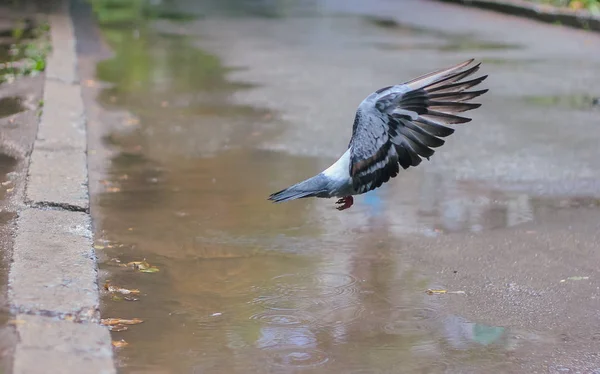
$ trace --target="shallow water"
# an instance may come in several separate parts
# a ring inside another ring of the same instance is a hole
[[[324,12],[314,1],[298,11],[233,1],[200,9],[182,1],[176,4],[204,15],[201,21],[181,24],[170,23],[105,26],[101,32],[116,55],[97,65],[97,79],[107,84],[97,99],[106,112],[116,113],[112,129],[104,135],[104,146],[113,153],[105,172],[104,191],[93,198],[93,212],[97,218],[96,247],[103,259],[100,268],[112,284],[141,291],[130,300],[104,292],[102,317],[141,318],[144,323],[113,334],[113,340],[125,339],[130,345],[117,350],[119,369],[125,373],[275,373],[302,372],[363,373],[509,372],[520,365],[518,354],[537,344],[554,344],[552,332],[518,328],[519,324],[494,325],[487,316],[465,317],[446,308],[446,299],[467,297],[463,294],[427,295],[425,290],[443,288],[441,271],[461,274],[486,263],[477,252],[465,256],[465,264],[428,263],[419,257],[421,250],[443,236],[459,242],[473,234],[524,228],[531,230],[543,226],[546,218],[558,212],[584,208],[596,210],[600,188],[593,178],[568,179],[564,184],[526,176],[517,181],[509,166],[499,180],[483,177],[458,179],[437,167],[401,174],[392,185],[361,197],[351,210],[340,214],[329,200],[309,200],[277,205],[265,201],[268,194],[315,173],[332,161],[327,143],[318,131],[344,138],[326,112],[304,112],[307,118],[320,118],[321,126],[300,118],[294,93],[312,90],[310,77],[286,86],[275,105],[270,105],[270,89],[286,79],[286,59],[295,53],[280,46],[294,44],[299,50],[337,48],[345,55],[366,59],[359,46],[388,42],[397,25],[386,21],[364,22],[364,18]],[[161,271],[153,273],[139,273],[121,265],[144,259]],[[234,57],[237,53],[271,63],[270,70]],[[446,37],[417,30],[415,39],[429,38],[446,45]],[[296,65],[292,76],[304,75],[319,61]],[[347,41],[349,29],[362,31],[363,39]],[[308,93],[306,105],[318,107],[323,101]],[[301,35],[294,32],[308,25],[315,35]],[[311,143],[325,149],[321,154],[311,152]],[[293,135],[304,125],[309,134]],[[480,40],[474,48],[493,44]],[[506,98],[496,105],[512,105]],[[271,61],[272,52],[282,59]]]
[[[23,111],[27,109],[23,105],[23,99],[19,97],[5,97],[0,99],[0,118],[6,117]]]

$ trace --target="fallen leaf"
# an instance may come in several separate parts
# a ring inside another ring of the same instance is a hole
[[[150,264],[145,260],[141,260],[143,261],[134,261],[127,263],[127,266],[132,267],[137,270],[141,270],[146,269],[150,267]]]
[[[104,285],[105,290],[115,293],[120,293],[124,295],[128,295],[133,294],[131,295],[136,295],[140,294],[140,290],[136,289],[128,289],[116,286],[110,284],[110,281],[106,281]]]
[[[441,289],[430,289],[426,290],[426,292],[428,295],[441,294],[466,294],[466,292],[464,291],[449,291]]]
[[[7,321],[7,324],[12,325],[21,325],[26,323],[26,321],[24,320],[14,319],[16,320],[11,320]]]
[[[7,191],[5,192],[9,193],[13,191],[14,189],[15,188],[10,188],[5,190]]]
[[[140,121],[136,118],[129,118],[125,120],[125,125],[127,126],[131,126],[139,124]]]
[[[429,289],[425,291],[427,292],[426,293],[430,295],[437,294],[446,294],[447,292],[447,290]]]
[[[560,283],[563,283],[567,281],[567,280],[572,281],[588,280],[589,278],[589,276],[572,276],[561,280]]]
[[[152,267],[146,269],[140,270],[139,271],[143,273],[155,273],[160,271],[160,269],[156,267],[152,266]]]
[[[567,280],[571,280],[575,281],[582,280],[586,280],[590,278],[587,276],[571,276],[573,277],[568,277]]]
[[[126,265],[130,267],[131,267],[135,270],[145,273],[153,273],[158,272],[161,270],[155,266],[151,266],[145,259],[142,261],[138,261],[130,262]]]
[[[111,296],[111,300],[116,302],[127,301],[139,301],[140,299],[136,297],[132,296],[124,296],[120,294],[114,294]]]
[[[128,330],[128,327],[124,325],[116,325],[112,326],[108,326],[109,330],[115,332],[119,332]]]
[[[101,319],[101,324],[106,326],[127,325],[133,325],[143,323],[143,320],[138,318],[129,319],[113,318],[107,318],[105,319]]]
[[[112,341],[112,343],[113,347],[117,348],[121,348],[126,346],[130,344],[125,341],[125,340],[122,339],[118,341]]]
[[[580,0],[574,0],[576,1],[571,1],[569,4],[569,8],[575,10],[580,10],[585,8],[585,4]]]
[[[109,187],[105,190],[110,193],[120,192],[121,190],[121,188],[117,187]]]
[[[140,293],[140,290],[136,289],[127,289],[114,286],[109,286],[107,290],[110,292],[116,292],[120,293],[124,295],[130,295],[128,294],[137,295]]]
[[[1,183],[2,186],[6,186],[12,183],[13,182],[9,180]]]
[[[94,245],[94,249],[101,250],[105,248],[104,246],[100,245]]]

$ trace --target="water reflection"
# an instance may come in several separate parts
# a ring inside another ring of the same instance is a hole
[[[470,322],[463,318],[458,316],[448,316],[444,322],[444,329],[447,340],[454,349],[469,349],[473,344],[485,346],[496,343],[504,337],[506,333],[506,329],[502,327],[492,326]]]
[[[188,11],[192,10],[196,14],[215,16],[242,17],[278,18],[287,17],[300,17],[315,16],[322,12],[322,6],[321,1],[317,0],[288,1],[284,0],[212,0],[199,2],[190,0],[177,1],[177,3],[180,7]]]

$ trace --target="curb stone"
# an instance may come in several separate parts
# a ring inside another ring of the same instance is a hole
[[[495,11],[507,14],[526,17],[540,21],[551,23],[557,23],[571,27],[593,31],[600,32],[600,16],[594,15],[586,11],[576,11],[539,4],[533,4],[528,2],[517,0],[508,1],[502,0],[435,0],[443,2],[457,4]]]
[[[93,237],[89,212],[89,198],[87,168],[85,116],[81,89],[78,78],[74,31],[67,0],[59,0],[56,7],[49,17],[52,51],[48,57],[44,88],[44,106],[30,161],[25,192],[26,206],[19,214],[9,278],[9,303],[15,316],[15,324],[19,339],[15,349],[13,368],[14,374],[57,373],[93,373],[116,374],[109,330],[98,324],[100,317],[96,258],[93,247]]]

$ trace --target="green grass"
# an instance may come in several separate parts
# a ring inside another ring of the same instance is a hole
[[[595,14],[600,14],[600,0],[529,0],[529,1],[538,3],[551,5],[559,7],[563,7],[577,10],[584,9],[589,11]]]
[[[44,71],[46,67],[46,58],[50,51],[51,47],[49,43],[49,24],[42,24],[31,30],[31,35],[27,35],[25,28],[17,26],[13,29],[12,34],[14,41],[10,46],[10,50],[6,59],[0,62],[0,83],[12,81],[22,76],[31,76],[36,75]]]

